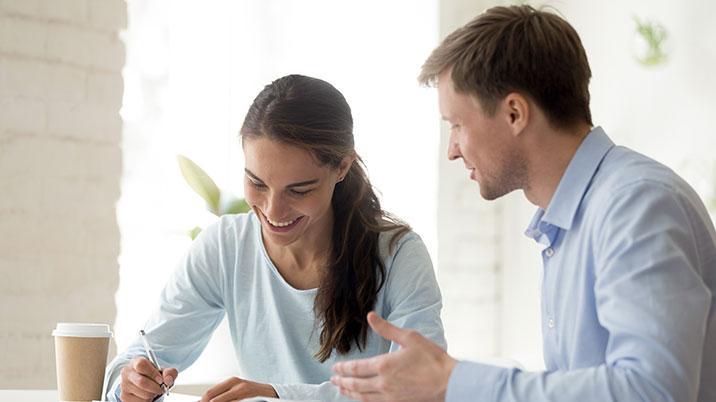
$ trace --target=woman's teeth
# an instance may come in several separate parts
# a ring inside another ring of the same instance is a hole
[[[272,225],[278,227],[285,227],[290,225],[296,221],[296,219],[290,221],[284,222],[277,222],[273,221],[267,217],[268,222]]]

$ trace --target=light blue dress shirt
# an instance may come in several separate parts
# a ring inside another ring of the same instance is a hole
[[[702,203],[691,187],[668,168],[627,148],[616,146],[598,126],[589,133],[570,162],[546,211],[538,210],[525,234],[543,244],[542,323],[546,372],[531,372],[460,361],[451,374],[446,401],[524,401],[605,402],[716,401],[716,234],[709,216]]]
[[[204,230],[192,244],[189,251],[166,285],[157,309],[149,319],[144,329],[162,367],[175,367],[181,372],[197,359],[222,319],[227,316],[235,353],[227,353],[225,359],[236,359],[240,372],[235,375],[248,380],[271,384],[282,399],[319,400],[323,402],[347,400],[329,380],[332,374],[331,366],[336,362],[370,357],[397,350],[400,346],[382,338],[370,330],[366,344],[360,349],[355,347],[346,355],[333,354],[322,363],[313,356],[319,349],[320,321],[313,312],[317,289],[298,290],[286,282],[269,257],[262,240],[261,225],[255,213],[226,215]],[[390,248],[391,233],[381,233],[379,240],[380,253],[386,268],[386,281],[377,296],[374,310],[395,325],[415,329],[442,347],[446,347],[440,315],[442,300],[427,249],[417,233],[408,232]],[[132,358],[145,354],[141,341],[137,338],[127,349],[116,357],[107,368],[106,381],[107,395],[110,401],[120,400],[120,371]]]

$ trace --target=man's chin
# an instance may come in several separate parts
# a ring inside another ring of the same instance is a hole
[[[480,190],[480,194],[483,199],[488,201],[492,201],[502,197],[506,195],[515,190],[516,189],[497,188],[481,185],[479,182],[478,185]]]

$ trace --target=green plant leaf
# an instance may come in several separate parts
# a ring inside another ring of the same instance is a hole
[[[195,227],[189,231],[188,230],[188,234],[192,240],[194,240],[202,230],[200,227],[197,226]]]
[[[644,41],[647,46],[645,53],[637,57],[638,61],[644,65],[649,66],[653,66],[665,63],[669,59],[663,45],[668,37],[668,32],[664,26],[658,22],[644,21],[633,15],[633,19],[636,25],[635,29],[637,33]]]
[[[242,198],[237,198],[233,196],[227,196],[225,202],[223,199],[220,210],[220,215],[229,214],[235,214],[248,212],[252,209],[247,202]]]
[[[177,157],[182,174],[190,187],[206,201],[209,210],[213,213],[219,215],[220,191],[214,181],[209,177],[207,173],[196,164],[188,158],[182,155],[178,155]]]

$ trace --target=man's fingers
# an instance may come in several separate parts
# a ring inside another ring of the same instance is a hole
[[[413,331],[411,330],[402,329],[393,325],[379,316],[379,315],[374,312],[370,312],[367,317],[367,320],[372,329],[382,337],[397,343],[401,346],[407,346],[412,343]]]
[[[362,394],[383,391],[381,384],[383,380],[379,377],[359,378],[351,377],[331,376],[331,382],[338,387],[354,392],[357,392]]]
[[[378,375],[380,370],[388,364],[391,357],[389,354],[384,354],[365,359],[361,359],[337,363],[333,367],[333,371],[341,376],[348,377],[372,377]]]

